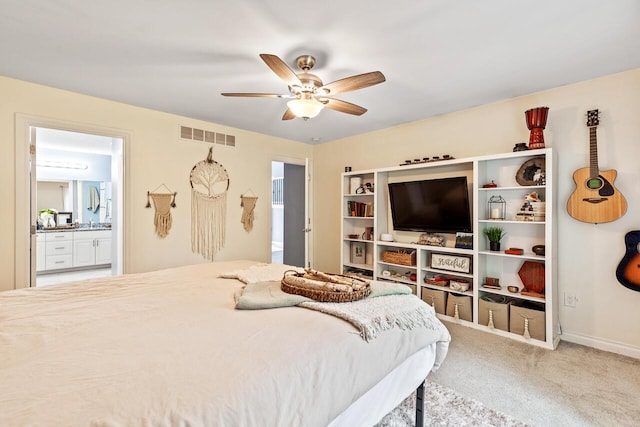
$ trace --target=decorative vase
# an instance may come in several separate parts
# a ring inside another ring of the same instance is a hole
[[[500,242],[498,241],[490,241],[490,250],[493,251],[500,251]]]
[[[528,129],[530,130],[529,149],[545,148],[543,131],[546,126],[548,112],[549,108],[547,107],[538,107],[530,109],[525,112],[526,122]]]

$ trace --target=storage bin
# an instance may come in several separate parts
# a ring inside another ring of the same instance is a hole
[[[408,253],[396,251],[383,251],[382,256],[382,261],[384,262],[402,265],[412,266],[416,266],[416,251],[412,251]]]
[[[411,289],[412,293],[412,294],[417,295],[417,285],[413,285],[407,284],[405,285],[407,286]]]
[[[492,316],[494,328],[506,331],[509,331],[509,302],[505,299],[501,301],[489,297],[489,299],[480,298],[479,303],[478,322],[480,325],[489,326],[489,320]]]
[[[528,319],[528,329],[530,337],[541,341],[546,341],[546,329],[544,305],[530,302],[516,303],[515,302],[510,305],[510,314],[509,331],[519,335],[524,335],[525,325],[525,319]]]
[[[447,300],[448,292],[426,288],[422,288],[422,300],[433,307],[438,314],[445,314],[447,305]]]
[[[468,321],[472,321],[472,300],[471,296],[462,295],[458,295],[450,293],[447,298],[446,315],[448,316],[455,317],[456,305],[458,310],[458,318],[462,320]]]

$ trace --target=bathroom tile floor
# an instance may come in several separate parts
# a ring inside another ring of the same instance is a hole
[[[111,267],[106,268],[74,271],[38,275],[36,279],[36,286],[38,287],[74,281],[86,280],[96,278],[107,277],[112,275]]]

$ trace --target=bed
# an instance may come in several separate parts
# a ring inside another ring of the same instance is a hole
[[[220,274],[248,269],[257,264],[251,261],[231,261],[187,266],[151,272],[0,293],[0,425],[23,426],[342,426],[373,425],[421,385],[430,371],[438,367],[446,353],[450,337],[445,327],[435,318],[438,328],[389,329],[367,343],[351,324],[337,317],[300,307],[290,307],[266,310],[236,310],[234,298],[245,284],[239,280],[220,278]]]

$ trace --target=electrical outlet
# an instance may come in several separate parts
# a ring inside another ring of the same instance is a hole
[[[577,298],[574,294],[565,292],[564,295],[564,305],[568,307],[576,307]]]

